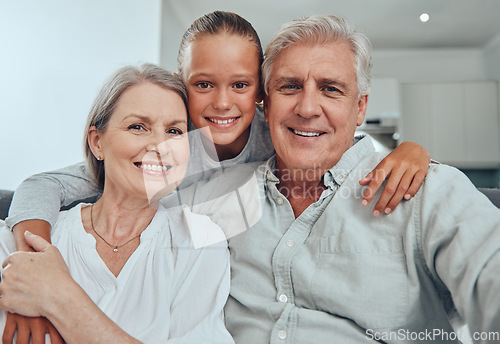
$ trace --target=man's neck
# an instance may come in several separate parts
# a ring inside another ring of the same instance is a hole
[[[277,189],[287,198],[291,205],[296,219],[299,215],[312,204],[319,200],[322,193],[326,188],[323,182],[323,176],[326,171],[314,170],[315,169],[301,170],[293,170],[282,167],[280,169],[279,162],[277,175],[280,181]]]

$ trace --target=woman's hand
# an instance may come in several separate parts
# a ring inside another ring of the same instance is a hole
[[[72,278],[62,256],[55,246],[50,245],[46,240],[29,232],[25,232],[25,241],[37,252],[17,252],[10,255],[3,263],[2,280],[0,284],[0,308],[12,313],[17,313],[31,317],[45,316],[52,322],[68,343],[90,344],[101,343],[139,344],[139,342],[125,332],[104,314]],[[31,344],[40,344],[44,342],[35,342],[33,336]],[[52,343],[61,343],[53,340],[57,337],[51,337]],[[17,344],[21,344],[18,337]]]
[[[29,343],[30,336],[33,344],[45,343],[45,335],[49,332],[51,339],[51,343],[56,344],[62,344],[63,340],[53,325],[46,318],[40,317],[27,317],[17,314],[11,313],[7,313],[6,322],[2,337],[2,344],[12,344],[17,331],[17,337],[16,344]],[[24,233],[29,228],[30,232],[38,234],[46,239],[50,240],[50,224],[41,220],[26,220],[14,226],[13,230],[16,240],[17,249],[21,251],[33,252],[32,247],[25,242]]]
[[[362,201],[362,206],[367,206],[372,200],[375,194],[387,177],[387,182],[380,197],[373,210],[373,215],[378,216],[383,212],[387,214],[393,211],[403,198],[407,200],[414,196],[422,184],[427,173],[430,160],[430,154],[425,148],[416,143],[410,142],[403,142],[386,157],[366,176],[360,180],[360,185],[367,185]]]
[[[27,231],[25,234],[25,240],[36,252],[16,252],[12,254],[3,262],[2,281],[0,284],[0,308],[12,313],[16,313],[31,317],[45,316],[53,310],[51,308],[57,298],[55,290],[64,290],[64,286],[69,282],[74,283],[70,275],[67,267],[57,248],[49,244],[46,240]]]
[[[28,344],[31,336],[31,344],[41,344],[45,343],[45,336],[48,332],[50,336],[50,342],[53,344],[63,344],[64,342],[62,338],[55,328],[46,318],[40,317],[27,317],[11,313],[7,313],[6,323],[2,338],[2,344],[9,344],[13,343],[15,333],[17,332],[16,344]]]

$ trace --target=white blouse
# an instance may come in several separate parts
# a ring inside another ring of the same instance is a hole
[[[111,273],[96,251],[94,237],[83,229],[81,215],[81,204],[65,212],[61,212],[51,234],[52,242],[60,251],[74,279],[107,316],[133,337],[145,343],[234,343],[224,325],[223,308],[228,297],[230,283],[229,254],[225,237],[221,229],[206,216],[194,214],[186,207],[167,209],[160,207],[150,224],[141,234],[139,246],[130,257],[117,277]],[[0,231],[0,261],[4,259],[15,247],[12,233],[6,228]],[[6,320],[3,310],[0,319],[1,329]]]

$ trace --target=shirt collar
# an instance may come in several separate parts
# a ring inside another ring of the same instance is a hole
[[[325,173],[324,178],[324,184],[331,189],[334,190],[344,182],[347,176],[367,155],[372,154],[375,150],[371,137],[367,135],[362,135],[354,137],[353,143],[354,142],[353,146],[346,151],[338,163]],[[269,183],[274,184],[280,183],[276,174],[276,155],[274,155],[264,165],[264,176],[267,186]]]

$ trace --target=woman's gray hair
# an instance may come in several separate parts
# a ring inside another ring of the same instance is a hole
[[[267,47],[263,64],[262,69],[265,93],[268,94],[270,80],[273,64],[280,54],[287,48],[295,44],[324,44],[333,42],[344,41],[350,45],[355,61],[355,66],[357,73],[358,96],[369,94],[371,81],[371,44],[368,38],[363,34],[355,30],[354,27],[343,18],[333,15],[318,15],[308,17],[300,18],[282,26]]]
[[[263,51],[259,37],[256,31],[251,24],[247,20],[235,13],[222,11],[215,11],[204,15],[195,20],[185,32],[182,38],[178,53],[177,60],[178,74],[185,80],[184,66],[185,56],[191,45],[198,37],[221,34],[226,33],[239,36],[246,38],[256,46],[260,66],[263,60]]]
[[[84,136],[84,152],[87,164],[100,189],[104,188],[104,164],[102,160],[98,160],[92,152],[88,143],[88,137],[89,129],[94,125],[99,132],[104,132],[108,125],[110,119],[116,108],[121,95],[129,88],[138,84],[145,83],[150,83],[169,90],[173,91],[179,95],[187,108],[187,92],[184,82],[178,77],[156,65],[147,63],[139,66],[125,66],[116,71],[105,83],[96,97],[87,118]]]

